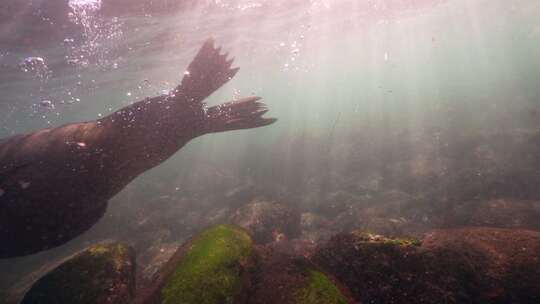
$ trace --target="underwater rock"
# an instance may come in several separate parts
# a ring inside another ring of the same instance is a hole
[[[336,225],[325,217],[321,215],[315,213],[309,212],[305,212],[301,214],[301,239],[310,241],[314,243],[318,242],[321,240],[328,240],[331,236],[337,232],[335,228]]]
[[[428,252],[434,252],[443,254],[453,251],[459,252],[464,259],[476,268],[480,275],[475,278],[480,279],[476,284],[479,288],[476,303],[540,303],[540,260],[540,232],[520,229],[509,229],[481,227],[477,228],[469,228],[438,230],[426,235],[422,242],[422,248]]]
[[[331,222],[325,217],[321,215],[315,213],[309,212],[305,212],[301,214],[301,226],[302,230],[313,230],[318,229],[325,228],[331,225]]]
[[[293,209],[285,205],[273,202],[263,201],[256,200],[238,209],[230,218],[230,222],[247,230],[250,234],[256,243],[263,244],[279,240],[285,237],[290,239],[300,235],[300,213]]]
[[[392,237],[407,235],[419,235],[428,230],[428,223],[417,219],[422,211],[418,208],[419,202],[412,196],[400,191],[393,190],[391,191],[383,191],[363,200],[363,201],[351,206],[345,211],[336,216],[333,220],[333,227],[339,231],[346,232],[356,230],[360,230]]]
[[[111,16],[117,16],[131,14],[159,14],[170,13],[181,9],[188,8],[196,4],[196,0],[123,0],[102,0],[100,12],[104,15]]]
[[[333,217],[349,209],[351,206],[360,201],[362,201],[362,198],[343,190],[339,190],[337,191],[331,192],[325,195],[324,198],[317,208],[318,213],[323,214],[330,217]]]
[[[309,258],[313,253],[316,247],[316,243],[308,239],[299,238],[291,240],[284,240],[267,244],[262,246],[277,253],[287,254],[293,256]]]
[[[438,230],[427,235],[421,243],[405,239],[393,239],[367,234],[357,231],[350,233],[337,235],[325,244],[319,247],[313,257],[313,261],[348,286],[356,299],[367,303],[536,303],[540,298],[540,292],[535,288],[540,282],[540,259],[537,254],[540,249],[540,233],[531,231],[487,228],[466,228],[453,230]]]
[[[378,167],[383,174],[382,184],[384,188],[390,188],[399,189],[408,193],[427,195],[432,202],[451,203],[472,200],[481,200],[499,198],[509,198],[525,200],[540,200],[540,188],[536,186],[540,181],[540,173],[534,169],[540,167],[540,133],[536,130],[511,129],[502,131],[485,131],[467,132],[463,134],[436,134],[437,141],[433,142],[428,139],[409,143],[415,150],[401,153],[399,158],[392,158],[383,152],[392,146],[380,149],[376,160],[383,164]],[[401,151],[406,148],[400,143],[393,151]],[[400,142],[392,137],[391,142]],[[364,167],[370,165],[363,163]]]
[[[141,295],[142,303],[160,303],[164,304],[173,303],[234,303],[243,295],[242,291],[246,280],[245,276],[247,272],[245,269],[252,255],[253,245],[251,238],[243,229],[237,227],[225,225],[218,225],[205,230],[183,245],[156,275],[150,288]]]
[[[313,257],[314,262],[349,287],[355,299],[364,303],[440,303],[442,298],[450,300],[445,303],[467,302],[471,299],[461,296],[468,294],[466,286],[460,286],[474,274],[474,268],[456,268],[450,263],[449,267],[440,267],[440,271],[434,271],[425,266],[426,258],[419,253],[419,243],[413,240],[405,239],[392,239],[356,231],[351,233],[337,235],[325,244],[319,247]],[[440,265],[449,264],[447,260],[443,260]]]
[[[133,249],[118,243],[113,244],[95,245],[74,256],[47,274],[35,283],[26,294],[22,303],[85,303],[89,304],[116,303],[129,303],[133,298],[135,290],[135,255]]]
[[[140,268],[139,276],[144,280],[150,280],[168,261],[174,254],[178,249],[181,244],[177,242],[169,243],[164,243],[158,242],[157,244],[153,245],[142,252],[143,253],[138,255],[141,257],[137,261]]]
[[[490,199],[492,200],[473,201],[469,201],[459,204],[452,205],[450,210],[446,212],[443,222],[444,227],[475,226],[485,226],[501,228],[518,228],[536,230],[540,230],[540,223],[538,220],[540,217],[540,201],[535,201],[508,199]]]
[[[347,292],[342,292],[343,286],[338,286],[325,274],[317,269],[304,257],[285,254],[268,248],[262,248],[258,251],[256,268],[253,274],[249,303],[258,304],[324,304],[353,303],[352,299],[346,296]]]
[[[424,189],[429,197],[434,200],[451,203],[475,200],[484,200],[502,198],[507,198],[523,200],[536,200],[540,199],[540,188],[536,186],[540,183],[540,173],[533,169],[520,169],[509,166],[504,168],[491,167],[479,168],[467,168],[451,172],[447,178],[436,184],[432,184],[432,190]]]

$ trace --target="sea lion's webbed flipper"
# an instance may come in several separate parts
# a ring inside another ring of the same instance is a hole
[[[266,118],[262,117],[268,110],[267,106],[263,103],[258,101],[262,98],[253,96],[254,97],[247,97],[208,108],[207,113],[207,132],[220,132],[234,130],[255,128],[269,125],[278,120],[275,118]]]
[[[214,40],[211,38],[206,41],[197,54],[184,73],[184,76],[180,85],[176,88],[174,93],[177,95],[179,100],[185,100],[192,103],[197,103],[201,102],[231,79],[238,72],[239,68],[230,68],[234,59],[227,59],[228,53],[220,54],[221,48],[214,48]]]
[[[175,91],[179,100],[186,100],[188,105],[193,104],[197,105],[232,78],[238,72],[239,68],[230,68],[234,59],[227,59],[228,53],[220,54],[221,47],[215,49],[213,39],[208,39],[204,44],[186,70],[182,81]],[[204,124],[204,131],[200,134],[233,130],[254,128],[269,125],[277,120],[273,118],[264,118],[262,117],[268,110],[265,104],[258,101],[262,98],[256,97],[248,97],[207,108]]]

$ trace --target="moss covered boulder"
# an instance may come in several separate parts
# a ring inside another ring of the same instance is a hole
[[[202,232],[182,246],[156,275],[151,288],[142,297],[144,303],[161,303],[166,304],[179,303],[188,304],[237,303],[243,295],[243,291],[247,280],[246,275],[246,266],[250,260],[253,250],[253,245],[250,236],[242,229],[234,226],[224,225],[217,225]]]
[[[344,304],[353,302],[344,287],[338,285],[330,278],[311,264],[306,258],[296,255],[290,255],[273,249],[269,247],[259,248],[256,267],[252,273],[252,286],[248,303],[262,304]]]
[[[87,304],[118,303],[130,303],[134,295],[135,287],[135,254],[129,247],[118,243],[114,244],[95,245],[74,256],[47,274],[32,286],[23,299],[22,303],[76,303]]]

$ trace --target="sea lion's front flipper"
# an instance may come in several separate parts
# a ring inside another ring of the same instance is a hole
[[[264,118],[262,117],[268,110],[265,104],[258,101],[262,98],[253,96],[244,98],[208,108],[207,111],[207,129],[209,133],[220,132],[232,130],[255,128],[265,126],[273,123],[278,120],[275,118]]]
[[[184,74],[181,84],[176,88],[175,92],[181,99],[186,98],[190,102],[197,103],[201,102],[233,77],[238,72],[239,68],[230,68],[234,59],[227,59],[228,54],[220,54],[221,48],[214,47],[214,41],[211,37],[204,44],[188,67]]]

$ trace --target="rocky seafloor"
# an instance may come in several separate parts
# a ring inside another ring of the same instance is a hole
[[[248,230],[232,225],[215,225],[201,232],[179,247],[169,260],[146,283],[135,285],[136,273],[132,251],[129,247],[119,244],[95,245],[77,254],[51,271],[35,283],[26,294],[23,303],[328,303],[537,303],[540,297],[537,285],[540,279],[540,232],[520,229],[486,228],[468,228],[435,230],[421,239],[389,238],[360,231],[339,234],[318,246],[292,245],[289,240],[283,239],[264,244],[254,242]]]

